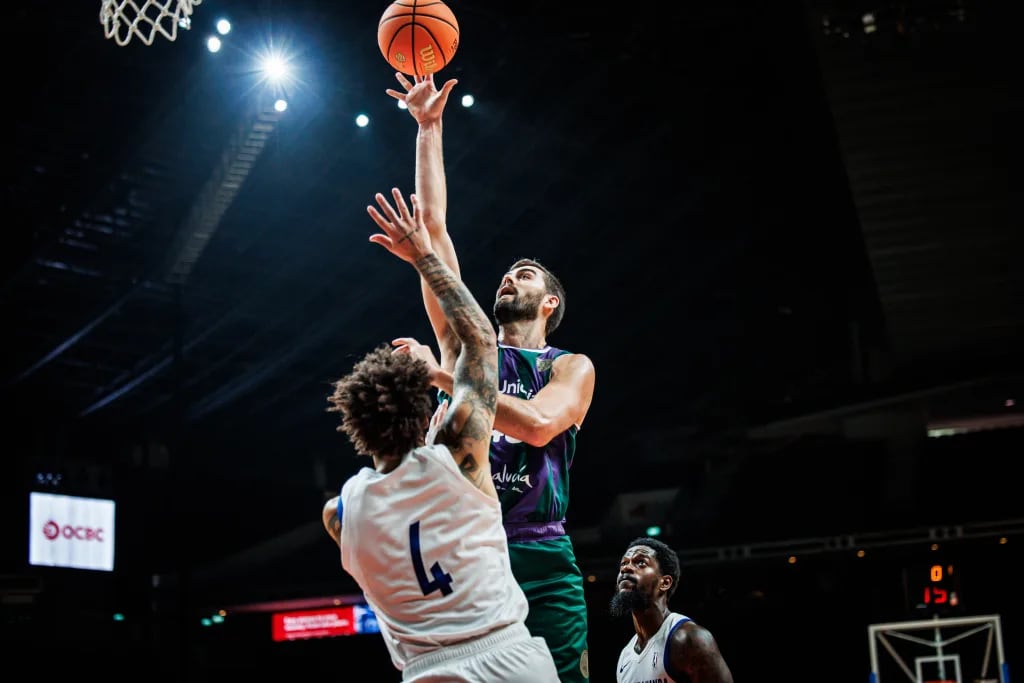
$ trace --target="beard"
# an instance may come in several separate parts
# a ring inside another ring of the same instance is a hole
[[[635,590],[620,591],[612,596],[609,606],[609,611],[613,617],[621,617],[631,615],[633,611],[639,611],[648,608],[654,604],[649,595]]]
[[[537,317],[543,295],[538,293],[533,295],[516,295],[510,300],[500,298],[495,301],[493,309],[493,314],[497,322],[501,325],[533,320]]]

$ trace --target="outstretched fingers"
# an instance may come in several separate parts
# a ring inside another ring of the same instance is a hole
[[[367,206],[367,211],[371,218],[381,229],[386,231],[392,229],[393,229],[389,220],[384,216],[375,208],[372,206]]]
[[[391,192],[398,210],[398,215],[404,219],[409,218],[410,214],[408,207],[400,190],[396,186]],[[415,202],[415,195],[411,195],[410,199]]]
[[[400,72],[396,72],[396,77],[403,90],[401,91],[390,88],[385,89],[386,94],[401,102],[406,102],[406,93],[412,88],[412,84],[405,75]]]
[[[396,218],[396,214],[395,210],[389,202],[387,198],[381,193],[379,192],[374,195],[375,200],[380,208],[380,212],[390,221],[394,221]],[[393,196],[395,192],[393,188],[392,192]]]
[[[393,253],[403,242],[414,241],[415,233],[420,229],[418,216],[420,210],[417,196],[413,193],[409,197],[412,206],[411,211],[401,191],[396,187],[391,190],[394,205],[381,193],[376,193],[375,198],[378,208],[371,205],[367,205],[367,212],[383,233],[370,235],[370,242],[383,246]],[[402,259],[411,260],[409,254],[402,254]]]
[[[400,72],[396,72],[396,78],[400,85],[407,91],[411,88],[413,84],[407,77],[404,73]]]
[[[386,235],[379,233],[374,233],[369,238],[369,242],[382,246],[390,252],[394,253],[394,243],[392,239]]]
[[[383,246],[391,252],[393,249],[394,243],[391,237],[387,234],[395,230],[393,224],[373,206],[369,205],[366,210],[371,218],[383,232],[372,234],[369,238],[370,242]],[[377,198],[382,207],[386,207],[390,212],[390,207],[378,192]],[[393,211],[390,215],[393,215]]]
[[[450,79],[442,85],[440,91],[441,95],[444,99],[446,101],[452,89],[457,85],[458,81],[457,79]]]

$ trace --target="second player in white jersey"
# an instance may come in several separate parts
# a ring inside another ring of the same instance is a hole
[[[621,652],[617,665],[616,683],[685,683],[689,680],[680,673],[672,670],[668,645],[674,630],[685,622],[690,620],[688,616],[673,612],[662,623],[661,627],[644,645],[637,653],[638,635],[634,635]]]
[[[662,540],[650,537],[639,537],[630,542],[620,560],[615,592],[609,606],[612,616],[629,617],[635,633],[622,649],[617,664],[616,683],[733,683],[732,674],[711,631],[689,617],[668,608],[668,603],[679,584],[681,572],[678,554]]]

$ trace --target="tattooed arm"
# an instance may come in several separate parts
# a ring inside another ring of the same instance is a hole
[[[685,673],[692,683],[733,683],[732,674],[719,649],[715,639],[709,630],[692,621],[688,621],[675,631],[670,642],[670,660],[673,670]]]
[[[435,437],[435,443],[447,445],[464,476],[487,494],[496,497],[490,473],[489,449],[498,397],[497,357],[497,338],[490,319],[459,277],[434,251],[419,211],[419,203],[415,194],[411,196],[412,209],[410,213],[398,188],[392,190],[396,209],[380,193],[375,196],[381,211],[368,206],[368,212],[384,233],[372,235],[370,239],[413,265],[436,299],[451,330],[462,344],[453,371],[453,389],[449,406]]]
[[[464,475],[479,488],[495,496],[489,463],[489,449],[498,397],[497,356],[497,339],[489,320],[468,289],[435,254],[417,261],[417,269],[436,297],[449,324],[462,343],[453,371],[453,392],[447,415],[436,435],[435,442],[447,445]]]
[[[340,536],[341,530],[341,521],[338,514],[339,497],[335,496],[326,502],[322,510],[322,521],[327,532],[340,548],[341,542]]]

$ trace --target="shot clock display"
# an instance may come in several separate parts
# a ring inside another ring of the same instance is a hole
[[[919,614],[934,615],[952,614],[960,611],[962,604],[959,570],[954,563],[937,561],[904,569],[904,583],[909,611]]]

